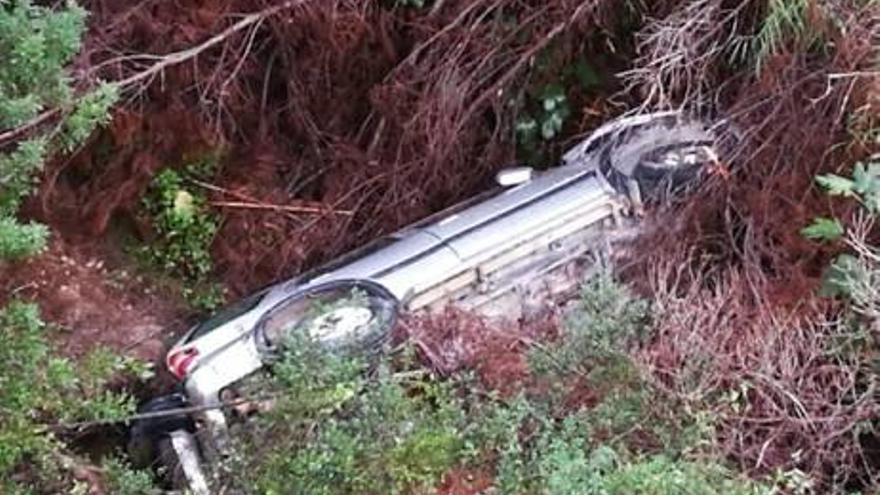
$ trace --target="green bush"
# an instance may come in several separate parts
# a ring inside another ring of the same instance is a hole
[[[521,94],[514,94],[508,104],[517,109],[514,130],[518,158],[528,164],[537,167],[553,165],[558,158],[557,154],[559,150],[557,144],[566,127],[578,114],[570,97],[577,98],[578,95],[593,95],[602,89],[603,81],[593,61],[585,54],[579,54],[575,59],[569,59],[565,46],[553,42],[535,58],[529,81]],[[630,12],[629,5],[620,10]]]
[[[242,486],[256,486],[259,493],[351,494],[380,493],[407,493],[435,485],[443,474],[459,463],[465,454],[466,418],[451,385],[419,372],[415,381],[380,370],[378,379],[368,382],[364,377],[365,364],[355,358],[332,353],[303,337],[295,337],[284,357],[274,365],[272,372],[278,398],[273,408],[253,421],[240,436],[239,448],[244,454],[244,466],[238,465],[226,471],[253,475],[237,482]],[[255,386],[262,388],[261,382],[268,377],[262,375],[254,379]],[[267,446],[264,439],[284,439]]]
[[[265,373],[250,378],[237,388],[240,396],[271,397],[271,407],[247,422],[233,423],[238,455],[217,471],[235,478],[235,485],[258,493],[351,494],[420,493],[436,486],[445,474],[456,468],[491,469],[495,479],[491,493],[506,494],[746,494],[771,493],[766,487],[737,478],[697,447],[708,430],[655,393],[626,355],[626,349],[642,340],[649,321],[649,307],[606,276],[588,283],[561,339],[534,351],[532,362],[537,385],[503,401],[466,374],[442,379],[411,364],[408,353],[371,367],[357,358],[332,353],[296,333],[279,360]],[[598,404],[572,406],[564,400],[575,388],[585,384],[601,393]],[[654,448],[633,447],[628,440],[635,431],[640,438],[654,438]]]
[[[48,237],[48,229],[43,225],[35,223],[22,224],[18,222],[11,216],[0,216],[0,259],[9,259],[16,260],[21,259],[33,254],[37,253],[44,248]]]
[[[0,487],[5,494],[27,489],[41,493],[56,493],[72,482],[63,470],[64,460],[72,456],[46,425],[59,422],[120,418],[132,413],[135,405],[131,395],[108,391],[108,384],[122,373],[146,377],[150,370],[146,365],[132,360],[117,357],[105,349],[99,349],[86,357],[81,365],[54,355],[47,342],[47,326],[40,320],[36,305],[12,302],[0,310],[0,360],[3,364],[0,374],[0,480]],[[30,466],[22,475],[21,467]]]
[[[140,251],[151,265],[158,267],[161,271],[184,281],[183,296],[197,307],[211,310],[222,304],[224,299],[222,289],[211,281],[213,266],[210,249],[218,227],[218,221],[208,208],[204,195],[191,187],[187,180],[191,176],[209,173],[211,161],[184,167],[183,173],[168,168],[159,173],[152,182],[150,190],[143,200],[144,207],[151,218],[157,236],[150,245],[142,247]]]
[[[595,368],[600,372],[607,371],[612,362],[625,357],[628,347],[639,343],[644,337],[649,327],[649,305],[647,301],[632,297],[625,288],[618,284],[607,274],[601,274],[583,285],[577,308],[569,314],[561,340],[538,348],[530,354],[531,366],[541,373],[567,374],[588,372]]]
[[[157,488],[154,482],[152,474],[146,471],[134,469],[124,461],[114,457],[111,457],[103,462],[104,476],[109,494],[118,495],[157,495],[163,492]]]
[[[87,13],[72,0],[57,9],[36,5],[28,0],[14,0],[2,4],[0,11],[0,80],[0,132],[21,129],[19,141],[11,144],[0,142],[0,250],[0,258],[17,258],[36,253],[45,246],[46,230],[33,224],[20,226],[14,219],[22,200],[32,192],[43,163],[54,151],[70,152],[83,142],[97,126],[107,122],[110,108],[117,99],[116,86],[101,84],[94,90],[76,94],[65,68],[79,50]],[[40,120],[58,125],[36,125]],[[57,113],[57,119],[42,118]]]

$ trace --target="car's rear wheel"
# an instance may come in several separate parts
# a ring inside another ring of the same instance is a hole
[[[379,353],[388,339],[396,320],[399,303],[389,291],[379,284],[366,280],[339,280],[310,287],[292,295],[278,304],[266,314],[257,326],[257,338],[259,346],[264,352],[274,354],[289,341],[305,337],[335,351],[372,355]]]
[[[601,152],[601,170],[616,189],[627,192],[628,180],[637,181],[643,201],[661,200],[684,189],[698,178],[712,159],[716,138],[712,130],[700,121],[684,121],[677,117],[666,117],[655,121],[650,121],[631,127],[624,127],[606,141]]]
[[[174,482],[185,482],[184,478],[176,479],[174,473],[179,470],[179,462],[172,446],[170,436],[173,431],[191,431],[194,427],[192,419],[184,414],[175,414],[175,410],[179,410],[189,405],[186,399],[181,393],[173,393],[168,395],[157,397],[140,406],[137,413],[144,416],[135,421],[129,430],[129,436],[126,448],[129,458],[134,466],[140,468],[155,467],[174,487],[184,487]]]

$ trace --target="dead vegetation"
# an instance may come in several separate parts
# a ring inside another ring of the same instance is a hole
[[[512,0],[444,1],[422,11],[374,1],[289,2],[286,7],[214,0],[181,7],[147,1],[133,5],[94,1],[93,15],[107,22],[96,23],[82,62],[91,78],[132,81],[127,101],[110,128],[73,159],[54,168],[68,180],[50,180],[43,191],[43,214],[63,226],[63,219],[75,219],[74,232],[85,222],[91,234],[103,234],[112,218],[131,216],[151,177],[161,167],[181,165],[187,155],[207,149],[228,150],[214,185],[239,197],[235,204],[216,197],[225,219],[213,248],[221,276],[235,289],[244,290],[293,273],[468,196],[481,187],[493,171],[514,161],[514,119],[537,55],[551,45],[563,47],[553,64],[560,68],[584,47],[575,40],[599,32],[613,11],[608,1],[517,2]],[[275,215],[287,206],[313,207],[312,213]]]
[[[878,122],[876,60],[880,22],[876,6],[854,2],[806,2],[804,25],[798,36],[785,37],[761,62],[760,71],[719,82],[719,58],[743,40],[726,28],[739,27],[740,14],[725,24],[725,16],[736,12],[712,2],[692,2],[647,29],[642,39],[643,58],[628,77],[658,104],[679,96],[698,105],[723,98],[730,101],[724,114],[734,122],[742,140],[730,162],[731,176],[717,178],[686,204],[659,214],[658,222],[676,226],[642,240],[652,247],[637,266],[651,267],[650,287],[660,312],[655,340],[642,351],[643,363],[672,393],[696,403],[717,405],[710,412],[718,418],[717,435],[723,449],[747,471],[762,474],[801,470],[819,483],[813,489],[825,491],[877,484],[878,471],[875,428],[878,409],[873,359],[877,335],[846,318],[839,303],[816,296],[824,269],[840,246],[807,241],[798,231],[814,217],[833,211],[842,215],[854,206],[830,200],[813,184],[817,174],[848,169],[854,161],[876,151],[877,144],[861,140],[856,120]],[[812,36],[824,37],[823,50],[809,49]],[[682,39],[684,25],[694,28],[697,38]]]

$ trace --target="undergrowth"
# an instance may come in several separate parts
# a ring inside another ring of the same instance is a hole
[[[95,128],[108,122],[110,109],[117,99],[117,87],[100,83],[92,91],[76,92],[66,68],[81,48],[81,40],[85,27],[86,11],[72,1],[53,9],[27,0],[3,3],[0,13],[0,94],[0,258],[19,259],[44,249],[48,236],[48,229],[43,225],[31,222],[23,223],[16,218],[23,200],[32,193],[44,164],[53,154],[71,152],[83,143]]]
[[[550,47],[536,59],[532,85],[510,104],[518,109],[514,128],[518,157],[529,165],[539,167],[551,166],[558,157],[551,152],[551,144],[559,139],[564,133],[565,128],[578,113],[569,94],[585,95],[602,89],[602,81],[596,67],[582,55],[569,62],[565,63],[559,68],[560,62],[554,59],[559,58],[562,51],[559,47]]]
[[[183,285],[182,294],[194,307],[207,310],[216,309],[224,300],[224,294],[221,286],[212,279],[213,265],[210,249],[218,228],[219,219],[208,207],[204,192],[193,185],[192,180],[203,179],[211,174],[216,165],[217,157],[209,156],[187,164],[179,171],[172,169],[163,170],[153,179],[150,190],[143,200],[144,208],[151,219],[156,236],[149,244],[141,247],[138,252],[148,263],[164,273],[181,281]]]
[[[627,356],[629,348],[638,345],[650,321],[647,303],[630,297],[621,287],[604,277],[587,285],[561,339],[533,349],[530,357],[533,380],[517,395],[504,399],[465,372],[443,378],[421,368],[414,359],[415,352],[406,347],[379,364],[329,352],[295,332],[282,357],[267,374],[256,375],[239,387],[240,394],[270,397],[256,406],[261,412],[248,421],[235,422],[236,455],[216,470],[220,482],[250,488],[257,493],[351,494],[420,493],[436,485],[453,470],[492,472],[493,482],[488,492],[501,494],[770,493],[767,487],[737,478],[706,450],[707,424],[677,409],[653,391]]]
[[[114,382],[125,375],[139,380],[150,378],[150,368],[141,362],[117,356],[105,349],[97,349],[78,363],[56,355],[47,342],[52,330],[40,319],[36,305],[15,301],[0,309],[0,360],[3,364],[0,374],[0,490],[4,493],[67,493],[79,484],[72,474],[74,470],[89,463],[77,458],[55,433],[61,432],[48,425],[89,420],[110,420],[124,417],[134,412],[135,404],[133,397],[127,393],[114,391]]]

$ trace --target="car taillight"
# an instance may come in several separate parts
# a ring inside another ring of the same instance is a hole
[[[196,361],[199,355],[198,350],[193,347],[183,347],[171,351],[166,358],[166,363],[169,370],[177,379],[182,380],[186,375],[189,369]]]

